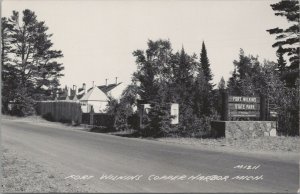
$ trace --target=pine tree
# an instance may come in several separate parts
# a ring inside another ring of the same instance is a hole
[[[236,74],[239,79],[239,80],[243,80],[245,77],[251,73],[251,61],[250,57],[246,56],[243,49],[240,49],[239,58],[239,60],[234,60],[234,62],[233,62],[236,68]]]
[[[225,92],[226,88],[226,83],[223,77],[224,76],[222,76],[218,84],[218,89],[215,90],[214,95],[214,104],[213,102],[214,107],[217,111],[219,114],[220,115],[221,115],[222,109],[222,93]]]
[[[1,21],[1,44],[2,48],[1,57],[1,66],[2,74],[1,72],[2,83],[1,81],[2,89],[2,112],[7,114],[8,110],[8,103],[13,100],[13,97],[16,92],[14,89],[17,88],[17,82],[18,78],[16,75],[17,69],[12,66],[11,64],[11,60],[8,56],[9,52],[11,52],[11,48],[12,48],[9,43],[10,38],[11,34],[10,32],[13,26],[9,24],[8,19],[4,17]]]
[[[282,0],[279,2],[271,5],[272,9],[275,11],[275,15],[285,17],[290,25],[290,26],[285,29],[278,27],[272,29],[266,30],[272,35],[276,35],[276,42],[271,46],[276,47],[282,47],[281,51],[283,54],[287,54],[290,64],[287,68],[287,74],[284,78],[286,82],[289,87],[296,87],[296,81],[299,77],[299,57],[300,49],[299,45],[300,41],[299,40],[300,36],[299,29],[300,22],[299,15],[299,0]]]
[[[177,59],[172,59],[177,61],[174,70],[173,68],[174,76],[173,80],[175,84],[174,86],[178,97],[179,103],[180,103],[184,106],[189,103],[190,97],[190,93],[192,89],[191,84],[192,86],[193,78],[192,71],[193,67],[193,63],[194,59],[186,53],[183,47],[182,47],[181,51],[177,53],[173,57]]]
[[[61,51],[52,50],[53,43],[51,41],[52,34],[48,34],[48,28],[43,21],[41,22],[37,20],[37,17],[33,11],[27,9],[23,11],[23,15],[21,18],[18,11],[13,11],[12,16],[7,19],[2,17],[2,34],[4,31],[4,36],[2,36],[2,57],[6,59],[3,61],[2,66],[4,73],[2,77],[3,86],[2,90],[2,94],[8,95],[6,96],[9,101],[19,101],[19,103],[26,103],[19,106],[20,107],[26,107],[31,106],[33,101],[51,98],[59,86],[59,78],[63,76],[61,72],[64,68],[62,64],[56,61],[59,58],[63,56]],[[26,96],[22,101],[16,99],[20,96]],[[15,95],[10,95],[5,91],[13,91]],[[10,83],[13,78],[15,83],[14,86]],[[21,90],[17,88],[22,88],[22,94],[16,94]],[[29,108],[25,108],[24,111],[29,110]]]
[[[222,76],[218,85],[218,89],[220,90],[224,90],[226,87],[224,77]]]
[[[236,68],[235,67],[233,73],[232,71],[232,76],[229,78],[227,86],[229,94],[234,95],[241,95],[241,93],[239,85],[240,85],[239,82],[238,76]]]
[[[200,63],[206,80],[208,82],[212,81],[213,77],[212,73],[211,72],[209,60],[208,58],[206,49],[204,41],[203,41],[202,45],[202,49],[200,55]]]
[[[199,69],[198,72],[194,86],[194,92],[193,97],[194,105],[193,107],[195,116],[196,114],[199,118],[203,115],[204,107],[204,102],[205,96],[207,93],[207,82],[206,80],[203,72],[202,69]]]
[[[202,44],[202,49],[200,55],[200,62],[198,65],[198,74],[196,78],[194,91],[195,93],[195,103],[196,115],[198,115],[198,117],[202,117],[204,115],[208,116],[212,113],[213,105],[212,107],[213,97],[213,87],[214,87],[210,82],[212,81],[213,77],[211,72],[210,65],[204,41]]]
[[[286,70],[286,64],[287,64],[283,56],[284,54],[283,48],[280,46],[277,51],[277,58],[278,56],[277,62],[278,70],[281,76],[282,75],[283,75]]]

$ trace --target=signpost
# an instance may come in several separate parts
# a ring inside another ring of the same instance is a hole
[[[269,136],[276,136],[277,122],[275,121],[270,121],[267,117],[269,110],[266,107],[266,98],[262,93],[259,97],[257,96],[229,96],[225,90],[222,94],[222,108],[221,121],[211,121],[211,131],[213,137],[225,137],[231,141],[236,138],[245,139],[249,139],[250,137]],[[276,118],[278,112],[274,111],[271,111],[270,115]]]
[[[256,97],[240,96],[229,96],[228,99],[229,117],[252,117],[259,118],[260,116],[260,97]]]
[[[225,91],[222,96],[222,109],[223,111],[222,116],[222,120],[225,121],[229,119],[230,118],[260,118],[260,120],[265,120],[266,112],[265,105],[266,105],[264,96],[256,97],[258,96],[229,96]]]

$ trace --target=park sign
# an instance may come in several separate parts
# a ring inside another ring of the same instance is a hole
[[[260,97],[256,97],[240,96],[228,96],[228,116],[231,117],[260,117]]]

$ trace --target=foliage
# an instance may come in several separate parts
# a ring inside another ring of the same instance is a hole
[[[287,0],[282,0],[279,2],[271,5],[272,9],[275,11],[275,15],[285,17],[291,25],[285,29],[277,27],[272,29],[267,30],[271,35],[274,34],[276,35],[276,42],[272,46],[281,48],[282,54],[287,54],[289,59],[290,65],[286,70],[287,75],[283,77],[287,81],[287,86],[291,87],[295,87],[296,81],[299,76],[299,51],[300,53],[299,46],[299,40],[300,36],[299,29],[299,1],[293,0],[285,1]]]
[[[284,55],[284,51],[282,47],[283,46],[279,46],[279,47],[276,54],[277,54],[278,59],[277,60],[277,65],[278,69],[277,70],[282,77],[283,75],[286,71],[286,66],[287,64],[283,56]]]
[[[148,114],[144,115],[143,122],[145,125],[143,129],[141,130],[141,134],[144,136],[149,136],[158,137],[165,136],[172,131],[172,128],[170,122],[171,117],[170,114],[169,107],[167,103],[160,103],[155,102],[151,103],[151,108]]]
[[[228,89],[230,94],[235,95],[252,95],[256,94],[259,95],[258,88],[256,88],[260,86],[261,80],[258,79],[262,78],[259,76],[261,68],[259,63],[258,58],[251,55],[250,56],[246,56],[243,50],[244,49],[240,49],[239,58],[239,60],[234,60],[234,66],[235,68],[228,82]],[[256,80],[253,82],[249,79],[253,79],[252,78]]]
[[[148,48],[145,52],[141,50],[137,50],[133,52],[133,56],[136,58],[137,70],[133,75],[133,79],[135,82],[139,82],[139,88],[138,93],[142,99],[147,101],[153,99],[157,94],[159,87],[159,83],[163,81],[167,81],[170,77],[168,62],[170,58],[171,52],[171,45],[169,41],[160,40],[154,41],[148,40]]]
[[[214,111],[215,109],[216,113],[219,113],[219,116],[222,112],[222,93],[225,92],[227,87],[226,88],[226,83],[223,77],[224,76],[222,76],[218,84],[218,88],[215,90],[214,91],[213,101],[214,103]]]
[[[218,85],[218,89],[220,90],[224,90],[226,87],[225,81],[223,76],[222,76],[220,81]]]
[[[200,55],[200,61],[201,67],[203,71],[204,76],[207,82],[213,81],[212,80],[213,76],[211,72],[209,60],[207,55],[206,46],[205,48],[205,44],[203,41],[202,45],[202,49]]]
[[[136,99],[137,101],[137,86],[134,84],[130,84],[123,92],[121,98],[119,101],[110,96],[109,97],[109,102],[108,107],[106,111],[108,114],[112,114],[115,116],[115,120],[114,127],[117,131],[124,131],[130,129],[130,128],[137,129],[139,123],[139,119],[137,115],[138,114],[134,112],[133,107],[138,105],[137,104]]]
[[[245,55],[244,52],[240,52],[239,60],[234,61],[236,71],[229,80],[228,90],[231,95],[258,96],[263,93],[267,98],[267,103],[270,110],[278,112],[278,121],[279,127],[278,129],[281,134],[288,135],[299,135],[299,116],[298,112],[299,108],[299,101],[297,89],[293,88],[285,87],[285,82],[281,78],[280,72],[277,71],[278,65],[273,62],[265,61],[261,64],[258,60],[258,57],[248,56]],[[271,119],[269,115],[267,119]]]
[[[126,104],[119,102],[115,99],[111,97],[109,97],[109,102],[108,106],[107,113],[110,114],[114,115],[115,119],[114,128],[118,131],[123,131],[128,129],[127,120],[129,113],[127,113],[131,110],[126,106]]]
[[[59,63],[55,60],[63,56],[61,51],[53,50],[51,49],[53,45],[50,39],[52,35],[47,33],[48,28],[43,21],[41,22],[37,20],[37,17],[33,11],[27,9],[23,11],[22,19],[19,15],[19,12],[13,11],[11,18],[2,18],[2,58],[3,56],[2,65],[3,72],[2,79],[3,85],[2,92],[4,99],[2,102],[3,107],[2,111],[7,111],[8,104],[10,101],[15,102],[20,94],[21,93],[17,87],[22,88],[22,95],[25,95],[28,100],[29,101],[53,98],[59,84],[59,78],[64,75],[60,73],[64,69],[61,63]],[[22,106],[26,107],[31,103],[22,105]]]
[[[232,74],[227,83],[227,89],[230,94],[236,95],[240,95],[240,91],[239,87],[238,76],[237,71],[235,66],[233,73],[232,71]]]
[[[170,134],[179,133],[189,136],[193,131],[195,127],[195,120],[207,117],[212,113],[213,86],[210,82],[212,78],[209,62],[204,42],[201,53],[201,63],[198,62],[196,54],[188,55],[182,46],[181,51],[173,53],[169,40],[159,40],[155,41],[149,40],[147,51],[137,50],[133,52],[138,67],[133,76],[133,81],[137,86],[137,93],[145,103],[151,104],[151,109],[149,113],[143,120],[146,125],[142,133],[149,136],[170,135]],[[179,125],[174,126],[170,125],[170,103],[179,103]],[[203,124],[197,128],[205,131]]]
[[[297,88],[287,89],[286,87],[284,91],[284,96],[282,96],[277,100],[279,108],[278,111],[278,118],[279,118],[278,122],[279,126],[278,126],[280,134],[292,136],[298,135],[299,137],[299,92]]]
[[[29,97],[25,88],[18,87],[16,90],[17,91],[14,96],[14,100],[11,104],[11,111],[9,112],[11,115],[22,116],[26,116],[31,115],[35,113],[35,103],[33,99],[30,96]]]

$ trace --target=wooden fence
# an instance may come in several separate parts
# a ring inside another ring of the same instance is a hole
[[[99,126],[108,128],[112,129],[114,126],[114,122],[115,120],[114,115],[107,114],[103,113],[94,113],[92,109],[90,113],[83,113],[81,109],[81,106],[79,102],[67,101],[41,101],[37,103],[37,113],[40,115],[44,116],[49,116],[55,121],[72,123],[81,124],[85,124],[93,126]]]
[[[68,101],[41,101],[37,103],[37,113],[42,116],[51,115],[54,121],[67,122],[74,122],[78,124],[82,123],[82,114],[81,107],[80,103],[76,102]]]

